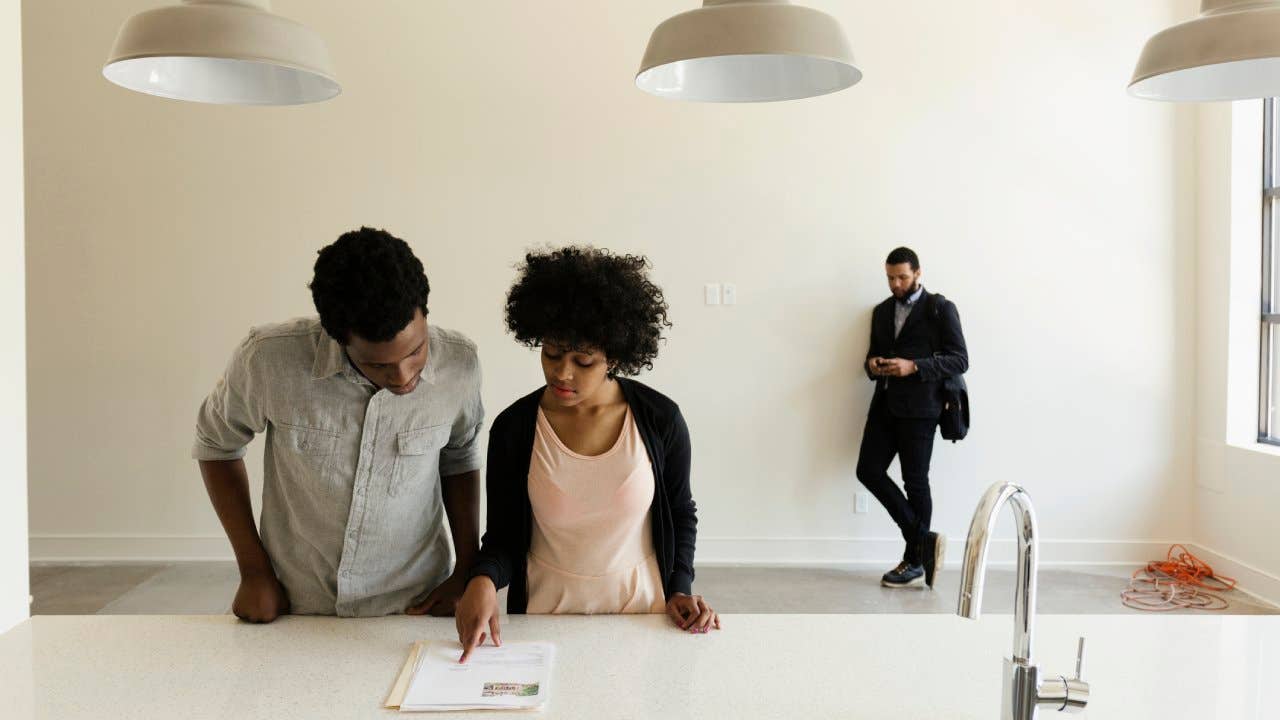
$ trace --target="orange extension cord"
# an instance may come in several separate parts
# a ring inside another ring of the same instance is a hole
[[[1127,589],[1121,592],[1122,604],[1133,609],[1148,611],[1168,611],[1184,609],[1211,610],[1224,610],[1230,605],[1219,593],[1235,589],[1236,579],[1216,575],[1208,564],[1196,557],[1181,544],[1171,546],[1165,560],[1151,562],[1134,573]]]

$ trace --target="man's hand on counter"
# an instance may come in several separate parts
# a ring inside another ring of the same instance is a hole
[[[667,613],[680,629],[695,633],[705,633],[713,628],[719,630],[721,625],[719,616],[700,595],[688,595],[676,592],[672,595],[667,604]]]
[[[487,633],[496,647],[501,645],[498,604],[496,587],[492,579],[486,576],[481,575],[471,579],[456,607],[455,623],[463,650],[459,663],[465,663],[474,649],[484,643]]]
[[[270,623],[279,616],[289,612],[290,604],[285,589],[273,572],[242,573],[239,587],[233,601],[232,610],[237,617],[250,623]]]

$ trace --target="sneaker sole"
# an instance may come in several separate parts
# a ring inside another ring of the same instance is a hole
[[[933,582],[927,582],[928,586],[932,589],[939,573],[945,567],[946,543],[946,537],[938,533],[935,545]]]
[[[882,579],[881,584],[883,587],[897,589],[908,588],[923,585],[924,583],[924,577],[920,577],[904,583],[893,583]]]

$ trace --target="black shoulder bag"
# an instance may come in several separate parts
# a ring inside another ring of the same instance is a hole
[[[970,425],[970,405],[966,382],[963,375],[944,378],[941,389],[943,408],[939,423],[940,434],[944,440],[955,442],[966,438]],[[935,355],[940,347],[941,304],[947,302],[945,296],[938,294],[930,294],[928,312],[933,328],[934,349]]]

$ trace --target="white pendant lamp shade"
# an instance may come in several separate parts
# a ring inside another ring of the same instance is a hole
[[[1171,27],[1153,36],[1143,50],[1129,88],[1131,94],[1140,98],[1171,101],[1225,101],[1280,96],[1280,1],[1238,0],[1202,0],[1200,18]]]
[[[705,0],[703,7],[672,17],[655,28],[635,82],[639,88],[660,97],[707,102],[770,102],[813,97],[846,89],[859,81],[863,74],[854,64],[849,44],[839,23],[828,14],[782,0]]]
[[[271,13],[266,0],[183,0],[182,4],[145,11],[129,19],[121,28],[103,74],[108,80],[129,89],[168,98],[216,104],[291,105],[327,100],[340,93],[325,43],[316,33],[296,22]]]

